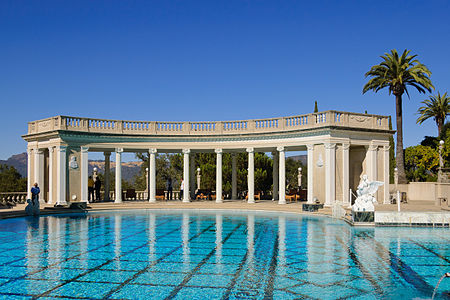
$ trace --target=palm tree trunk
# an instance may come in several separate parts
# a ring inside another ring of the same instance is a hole
[[[398,184],[406,184],[407,182],[404,165],[403,139],[402,120],[402,94],[396,96],[396,117],[397,133],[396,162],[398,173]]]
[[[442,119],[440,118],[436,118],[436,121],[438,129],[438,135],[437,137],[439,138],[441,134],[443,123],[444,123]]]

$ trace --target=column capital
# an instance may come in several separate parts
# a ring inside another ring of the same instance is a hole
[[[334,150],[336,148],[336,144],[334,143],[324,143],[325,149],[329,149]]]
[[[390,146],[383,146],[383,150],[385,151],[389,151],[390,150]]]
[[[35,154],[43,154],[43,150],[38,148],[35,148],[34,151]]]
[[[350,146],[350,144],[348,143],[343,143],[342,146],[343,150],[349,150]]]
[[[33,153],[34,149],[32,148],[28,148],[27,151],[28,155],[31,155]]]
[[[283,146],[278,146],[277,149],[278,152],[284,152],[285,151],[285,147]]]
[[[310,151],[314,150],[314,144],[307,144],[306,146],[308,151]]]
[[[218,149],[215,149],[215,153],[220,154],[224,153],[222,152],[224,151],[220,148],[216,148]]]
[[[251,153],[255,152],[254,151],[254,148],[252,147],[248,147],[250,148],[246,148],[246,152]]]
[[[370,144],[368,147],[368,151],[376,151],[378,149],[378,145]]]
[[[191,150],[189,149],[184,149],[181,151],[185,154],[190,154]]]
[[[57,146],[57,150],[60,152],[66,152],[67,148],[67,146],[63,146],[59,145],[61,146]]]
[[[54,147],[52,146],[50,147],[48,147],[48,149],[49,153],[53,153],[54,151]]]
[[[117,153],[122,153],[123,152],[123,148],[116,148],[115,151]]]
[[[81,152],[86,153],[87,151],[88,153],[89,147],[82,146],[81,148]]]
[[[151,148],[147,151],[151,154],[156,154],[157,153],[157,149],[155,148]]]
[[[104,156],[110,156],[111,154],[111,152],[107,151],[105,151],[104,154]]]

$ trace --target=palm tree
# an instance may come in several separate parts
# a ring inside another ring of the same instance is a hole
[[[450,115],[450,97],[447,96],[447,92],[442,95],[442,97],[438,91],[438,95],[432,95],[427,99],[421,102],[425,105],[418,109],[418,114],[420,114],[419,118],[417,119],[417,123],[422,124],[426,120],[430,118],[434,118],[438,128],[438,137],[441,132],[447,116]]]
[[[372,77],[365,85],[363,89],[363,94],[370,90],[376,92],[387,87],[390,94],[394,94],[396,102],[396,118],[397,132],[396,163],[398,171],[399,183],[407,183],[404,165],[403,141],[402,118],[402,96],[405,91],[409,98],[407,87],[411,86],[415,88],[421,93],[430,92],[434,88],[429,77],[431,73],[428,68],[416,59],[417,55],[409,55],[410,51],[405,49],[400,57],[397,51],[394,49],[380,57],[384,60],[378,65],[372,66],[370,70],[365,74],[365,77]]]

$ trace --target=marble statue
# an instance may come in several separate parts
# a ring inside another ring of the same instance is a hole
[[[378,188],[384,184],[383,182],[379,181],[369,181],[367,175],[363,175],[360,183],[357,189],[357,197],[353,206],[352,207],[352,211],[363,212],[367,211],[372,213],[375,209],[373,204],[378,202],[373,195],[377,192]]]
[[[27,203],[28,203],[25,209],[26,214],[32,216],[36,216],[40,214],[40,205],[38,200],[34,199],[27,199]]]

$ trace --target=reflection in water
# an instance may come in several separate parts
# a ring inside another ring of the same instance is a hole
[[[142,284],[162,287],[159,291],[168,290],[182,282],[185,276],[191,276],[187,282],[194,286],[207,284],[211,294],[217,284],[217,294],[206,295],[202,298],[222,298],[224,289],[228,298],[244,298],[259,297],[287,299],[294,298],[314,298],[327,299],[360,297],[367,298],[379,297],[384,298],[402,297],[406,299],[418,297],[430,297],[437,282],[450,266],[450,242],[447,229],[417,228],[356,228],[339,221],[323,218],[306,217],[283,214],[266,215],[255,213],[234,215],[226,212],[196,214],[188,212],[173,213],[151,211],[102,214],[91,213],[86,217],[77,216],[71,218],[50,216],[46,217],[18,219],[14,222],[23,222],[15,227],[9,224],[0,236],[3,257],[10,255],[19,258],[13,262],[5,259],[4,267],[10,272],[1,275],[8,280],[21,277],[23,270],[39,279],[24,283],[25,289],[35,290],[37,285],[42,284],[42,293],[48,289],[49,283],[45,287],[46,280],[63,282],[68,285],[71,272],[78,269],[88,273],[96,272],[88,262],[99,265],[105,262],[118,270],[127,267],[130,278],[143,267],[143,259],[156,263],[146,272],[147,282],[133,281],[133,286],[137,288]],[[439,288],[438,297],[445,297],[443,292],[450,289],[450,283],[444,280]],[[15,228],[25,228],[20,232],[25,238],[18,244],[19,235],[12,238],[10,231]],[[0,298],[13,292],[0,280]],[[75,256],[80,265],[67,263],[68,259]],[[38,273],[49,266],[48,278]],[[177,293],[181,296],[185,287],[179,287]],[[158,238],[162,252],[157,255]],[[134,259],[137,270],[130,269]],[[139,250],[129,255],[135,245]],[[101,285],[102,277],[94,282]],[[87,276],[81,280],[95,280]],[[36,294],[18,294],[24,297]],[[156,271],[159,277],[151,277]],[[128,258],[120,260],[126,253]],[[124,283],[127,277],[119,279]],[[116,298],[126,298],[125,294]],[[147,228],[140,229],[143,223]],[[170,262],[170,270],[166,269]]]

